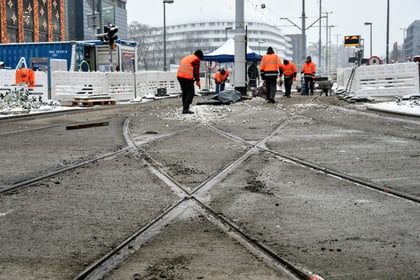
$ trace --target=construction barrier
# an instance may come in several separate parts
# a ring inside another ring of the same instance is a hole
[[[48,100],[48,74],[44,72],[39,71],[35,71],[35,87],[30,87],[28,88],[30,96],[32,96],[37,98],[41,97],[43,101]],[[16,70],[0,70],[0,88],[5,89],[12,89],[18,86],[16,83]],[[23,85],[19,85],[20,88]]]
[[[76,98],[106,96],[118,101],[128,101],[137,98],[148,97],[152,97],[156,96],[160,88],[165,88],[168,94],[177,94],[181,93],[180,87],[176,77],[176,73],[170,72],[155,72],[151,71],[131,73],[127,72],[76,72],[58,71],[51,74],[51,94],[53,100],[63,102],[74,100]]]
[[[400,96],[416,94],[420,94],[420,84],[419,63],[397,63],[395,64],[373,65],[350,68],[338,69],[337,74],[337,87],[340,88],[345,89],[348,94],[352,96],[358,97],[373,96],[371,97]]]

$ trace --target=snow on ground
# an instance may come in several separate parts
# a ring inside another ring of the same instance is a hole
[[[231,110],[230,105],[220,105],[216,106],[210,105],[194,105],[191,109],[197,113],[193,115],[181,115],[179,107],[175,108],[170,112],[162,113],[161,118],[165,119],[192,120],[198,118],[208,121],[215,120],[223,120],[229,112]],[[411,99],[405,100],[401,99],[394,101],[371,103],[365,103],[367,110],[373,110],[394,113],[420,117],[420,98],[416,99]],[[89,109],[89,107],[76,107],[54,106],[42,106],[38,109],[26,110],[22,108],[16,108],[8,110],[0,110],[0,118],[8,118],[16,116],[41,114],[43,113],[74,110]],[[259,110],[261,106],[266,101],[261,98],[257,97],[246,102],[246,106],[252,106],[254,109]],[[146,102],[151,102],[154,100],[139,100],[137,101],[142,103]]]
[[[0,110],[0,119],[3,118],[10,118],[15,116],[30,115],[42,114],[45,113],[63,111],[67,111],[79,109],[88,109],[86,108],[78,107],[74,107],[54,106],[55,107],[49,106],[41,106],[41,107],[37,109],[33,109],[29,110],[17,107],[9,110]]]
[[[387,112],[408,115],[413,116],[420,117],[420,99],[416,99],[412,100],[402,101],[384,102],[372,104],[367,105],[367,109],[372,110]]]

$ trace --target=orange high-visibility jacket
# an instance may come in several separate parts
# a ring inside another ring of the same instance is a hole
[[[302,70],[304,73],[305,74],[313,75],[316,71],[316,67],[315,63],[311,62],[309,63],[305,62],[303,65]]]
[[[25,82],[30,87],[35,87],[35,74],[33,70],[28,68],[22,68],[16,71],[16,84],[21,84],[19,83]]]
[[[294,76],[297,71],[296,65],[292,62],[290,62],[286,65],[283,64],[282,68],[283,70],[283,74],[286,76]]]
[[[187,56],[182,59],[181,58],[179,69],[178,67],[177,77],[185,78],[187,79],[194,80],[194,68],[192,64],[195,61],[200,61],[200,59],[194,54]]]
[[[271,76],[276,76],[276,78],[279,74],[279,71],[282,66],[282,63],[280,58],[275,54],[267,54],[261,59],[260,68],[261,74],[264,74],[266,77]]]
[[[229,73],[228,69],[223,69],[225,70],[225,74],[223,75],[222,76],[221,71],[217,71],[214,77],[214,79],[215,79],[217,83],[221,83],[225,81],[227,78],[229,74]]]

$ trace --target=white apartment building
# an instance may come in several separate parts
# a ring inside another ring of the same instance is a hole
[[[166,59],[167,65],[174,64],[178,64],[181,58],[192,53],[197,49],[202,49],[205,54],[214,50],[224,43],[229,38],[233,38],[235,34],[235,23],[232,21],[204,21],[202,22],[197,22],[166,26]],[[277,55],[283,59],[285,58],[292,59],[292,49],[291,40],[277,27],[258,22],[246,22],[247,44],[252,50],[260,54],[264,55],[268,47],[271,46]],[[149,66],[147,70],[162,70],[164,58],[164,40],[163,27],[158,28],[153,28],[145,43],[145,47],[149,50],[146,59]],[[145,66],[140,65],[140,70]]]

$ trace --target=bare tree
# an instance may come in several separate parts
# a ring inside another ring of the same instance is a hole
[[[151,33],[153,28],[147,25],[137,22],[133,22],[129,24],[128,31],[129,40],[137,42],[137,54],[138,58],[137,65],[139,69],[149,70],[153,68],[153,65],[149,65],[150,59],[153,52],[152,46],[148,42],[148,38]]]

